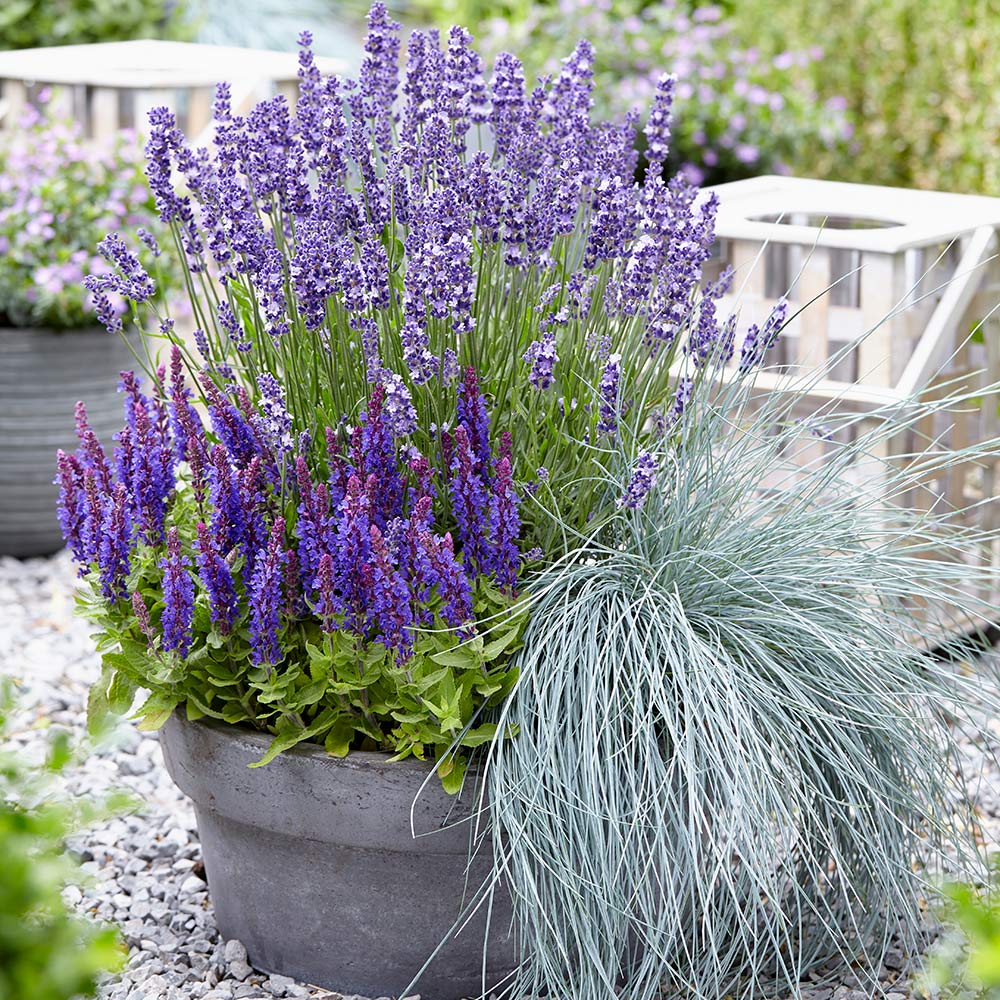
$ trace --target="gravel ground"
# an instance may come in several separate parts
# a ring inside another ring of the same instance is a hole
[[[146,804],[140,813],[117,818],[78,837],[72,847],[82,855],[91,885],[67,889],[67,898],[82,911],[119,924],[130,951],[127,969],[102,985],[101,1000],[263,1000],[275,997],[307,997],[340,1000],[343,995],[252,970],[242,944],[220,938],[207,892],[193,812],[165,772],[156,735],[141,734],[125,722],[116,728],[113,739],[67,779],[70,794],[103,794],[112,789],[126,789]],[[50,559],[21,562],[0,557],[0,651],[4,651],[2,671],[17,679],[22,705],[12,736],[14,743],[36,757],[42,753],[49,724],[81,730],[88,686],[100,667],[85,623],[72,618],[73,569],[65,552]],[[1000,725],[993,721],[985,738],[963,743],[962,750],[982,817],[986,844],[1000,847],[1000,770],[993,755],[1000,746]],[[899,952],[890,952],[882,982],[890,1000],[904,1000],[909,995],[907,963]],[[858,1000],[869,995],[848,970],[839,986],[819,985],[807,991],[813,1000]]]

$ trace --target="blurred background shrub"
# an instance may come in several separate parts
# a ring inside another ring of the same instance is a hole
[[[827,54],[801,69],[821,99],[842,98],[855,133],[849,148],[801,146],[793,164],[796,173],[841,180],[1000,195],[1000,19],[1000,0],[784,0],[779,5],[769,0],[730,0],[732,28],[742,44],[758,46],[764,58],[772,58],[820,43]]]
[[[996,1000],[1000,995],[1000,860],[993,857],[991,883],[985,886],[951,884],[944,887],[944,902],[941,910],[947,929],[930,955],[925,975],[919,985],[919,992],[928,997],[940,997],[949,1000]]]
[[[0,49],[10,49],[129,40],[135,38],[160,38],[186,40],[193,34],[194,26],[185,0],[4,0],[0,5]]]
[[[725,0],[711,4],[690,0],[549,0],[543,3],[526,0],[409,0],[408,18],[470,24],[486,51],[508,49],[524,56],[529,72],[552,72],[580,35],[589,38],[598,49],[598,92],[607,110],[620,111],[645,98],[659,70],[675,71],[681,83],[673,167],[694,163],[711,183],[785,168],[798,175],[849,181],[1000,195],[1000,0],[782,0]]]
[[[82,874],[65,847],[66,837],[81,825],[106,814],[106,807],[70,798],[58,790],[59,773],[73,760],[66,732],[53,732],[47,760],[33,764],[5,741],[14,706],[10,684],[0,676],[0,896],[0,997],[12,1000],[66,1000],[94,995],[100,973],[120,968],[125,956],[116,931],[71,913],[61,897],[65,886],[81,882]]]
[[[442,26],[453,20],[478,25],[478,45],[488,60],[504,49],[522,57],[529,79],[556,72],[578,38],[586,38],[595,46],[596,116],[619,117],[631,108],[648,107],[659,75],[668,70],[678,76],[671,158],[667,166],[670,173],[683,169],[695,182],[718,183],[766,173],[789,171],[817,146],[829,152],[846,146],[849,130],[837,99],[820,99],[811,83],[809,68],[823,53],[807,46],[778,58],[762,58],[754,48],[739,43],[730,20],[717,4],[695,7],[673,0],[652,4],[639,0],[561,0],[557,3],[524,3],[512,0],[503,16],[481,19],[485,12],[478,0],[449,0],[429,11]]]
[[[78,125],[48,116],[43,93],[40,98],[41,110],[30,106],[17,127],[0,131],[0,326],[70,329],[97,325],[88,296],[82,286],[84,275],[109,269],[97,250],[97,243],[111,232],[143,228],[154,233],[162,229],[145,177],[143,156],[134,134],[124,131],[109,141],[83,143]],[[161,291],[171,288],[171,275],[162,273],[148,248],[141,253],[146,267],[152,267]]]

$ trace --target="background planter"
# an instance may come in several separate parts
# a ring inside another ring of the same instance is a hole
[[[75,450],[73,408],[78,399],[86,402],[91,425],[109,454],[114,444],[111,436],[124,424],[121,397],[117,392],[118,372],[135,367],[134,358],[123,339],[100,328],[82,331],[56,332],[46,330],[0,328],[0,554],[22,557],[50,554],[63,545],[56,515],[57,488],[54,484],[57,449]]]
[[[210,892],[222,935],[242,941],[255,967],[330,988],[371,997],[400,995],[459,916],[466,887],[477,888],[490,873],[493,854],[486,848],[467,875],[470,823],[441,827],[469,814],[472,789],[461,799],[446,795],[434,776],[421,791],[430,766],[413,760],[390,763],[386,754],[358,752],[338,761],[318,748],[295,748],[261,769],[248,769],[270,743],[270,736],[216,723],[190,723],[176,712],[160,733],[166,765],[175,782],[194,801]],[[452,1000],[479,995],[486,916],[482,911],[440,951],[416,986],[430,1000]],[[487,986],[495,984],[515,966],[509,900],[496,897],[487,956]],[[417,797],[412,820],[419,837],[411,836],[411,806]]]

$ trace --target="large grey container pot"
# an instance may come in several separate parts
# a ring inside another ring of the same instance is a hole
[[[76,447],[73,413],[75,403],[82,399],[87,405],[91,425],[109,453],[114,444],[110,436],[123,425],[122,397],[117,393],[119,371],[135,367],[133,356],[123,339],[102,329],[61,332],[0,327],[0,555],[24,557],[53,553],[63,545],[56,514],[57,488],[54,484],[57,449],[72,450]]]
[[[455,821],[470,814],[472,793],[459,800],[444,793],[435,776],[422,788],[431,768],[416,760],[390,762],[387,754],[357,752],[338,760],[317,747],[299,746],[264,767],[249,770],[247,764],[259,760],[271,737],[215,722],[191,722],[176,712],[160,733],[168,773],[194,803],[210,894],[222,936],[243,942],[255,967],[335,990],[372,997],[399,997],[448,933],[462,909],[468,888],[481,885],[493,867],[488,845],[468,869],[470,823]],[[426,1000],[458,1000],[481,995],[483,946],[487,928],[485,906],[443,947],[414,986]],[[499,982],[516,965],[509,897],[496,893],[489,925],[486,986]]]

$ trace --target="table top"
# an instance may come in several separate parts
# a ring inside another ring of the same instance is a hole
[[[280,81],[296,79],[298,65],[298,53],[147,39],[129,41],[28,49],[0,52],[0,77],[38,83],[86,85],[111,88],[160,89],[213,86],[221,79],[228,82],[266,79]],[[342,60],[316,57],[316,65],[326,75],[342,73],[348,68]]]
[[[893,253],[911,248],[944,243],[986,225],[1000,230],[1000,198],[854,184],[771,175],[705,188],[716,193],[721,201],[716,228],[717,237]]]

